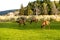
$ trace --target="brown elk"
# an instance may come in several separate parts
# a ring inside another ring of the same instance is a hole
[[[39,20],[34,17],[32,17],[30,21],[30,24],[33,22],[37,23],[38,21]]]
[[[15,21],[20,24],[18,25],[22,24],[25,25],[26,20],[24,19],[26,18],[22,17],[19,19],[18,17],[18,21]]]
[[[41,28],[45,28],[47,25],[49,28],[50,30],[50,25],[49,27],[50,22],[48,20],[44,20],[41,25]]]

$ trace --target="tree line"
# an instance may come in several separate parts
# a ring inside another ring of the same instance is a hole
[[[60,14],[60,1],[55,1],[45,0],[41,1],[43,0],[37,0],[33,2],[29,2],[27,6],[25,7],[24,8],[22,3],[21,8],[20,10],[19,8],[19,15],[54,15],[58,14],[56,15]]]

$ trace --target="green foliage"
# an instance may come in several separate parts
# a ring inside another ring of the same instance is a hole
[[[43,5],[43,14],[47,15],[48,14],[47,5],[46,3],[41,4]]]
[[[20,15],[24,15],[24,9],[23,5],[21,5],[20,14],[19,12]]]
[[[51,5],[51,13],[54,14],[58,14],[58,11],[54,2],[51,2],[50,7]]]
[[[33,13],[33,11],[32,11],[30,6],[27,6],[28,15],[32,15]]]
[[[26,22],[26,25],[21,24],[20,26],[18,23],[14,22],[1,22],[0,24],[0,28],[5,28],[18,29],[24,29],[22,30],[27,29],[41,29],[41,22],[43,21],[40,21],[36,23],[34,21],[31,25],[29,22]],[[50,29],[53,29],[60,30],[60,22],[52,21],[50,23]],[[49,28],[47,27],[46,27],[47,29]]]
[[[20,12],[20,14],[25,15],[32,15],[30,14],[37,15],[48,15],[46,14],[53,15],[58,14],[60,10],[60,2],[58,3],[57,3],[53,1],[47,0],[42,0],[44,1],[40,0],[37,0],[33,2],[29,2],[27,6],[28,7],[22,8],[24,7],[21,7]]]

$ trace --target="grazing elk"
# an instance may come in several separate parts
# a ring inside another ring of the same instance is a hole
[[[22,18],[18,18],[16,22],[20,24],[19,25],[21,24],[25,25],[25,23],[26,21],[24,17],[20,17]]]
[[[50,25],[49,27],[50,22],[48,20],[44,20],[41,25],[41,28],[45,28],[47,25],[49,28],[50,30]]]
[[[30,24],[33,22],[37,23],[38,21],[39,20],[34,17],[33,16],[30,20]]]

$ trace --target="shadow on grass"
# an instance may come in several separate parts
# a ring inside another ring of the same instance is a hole
[[[22,30],[26,30],[29,29],[27,30],[32,29],[41,29],[41,23],[40,22],[36,23],[33,23],[31,24],[27,22],[26,25],[21,24],[20,26],[18,23],[0,23],[0,28],[4,28],[17,29]],[[56,24],[52,23],[50,25],[50,29],[53,29],[60,30],[60,24],[58,23],[59,24],[55,23]],[[48,29],[48,27],[47,25],[45,29]]]

